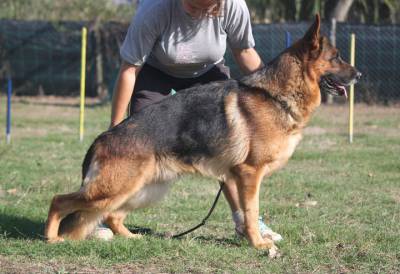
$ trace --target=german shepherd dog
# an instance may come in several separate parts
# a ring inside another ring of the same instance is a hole
[[[361,75],[356,69],[343,61],[340,57],[337,49],[330,44],[327,38],[320,36],[320,18],[317,14],[314,22],[303,38],[284,51],[264,68],[239,80],[230,80],[215,82],[181,91],[175,95],[147,107],[115,127],[99,135],[89,149],[83,162],[82,173],[82,185],[79,191],[63,195],[57,195],[52,199],[45,230],[45,238],[52,243],[62,241],[64,237],[71,239],[85,239],[99,221],[104,221],[114,233],[127,237],[139,237],[126,228],[123,223],[126,216],[131,210],[147,206],[161,199],[172,180],[183,173],[197,173],[230,183],[237,183],[241,206],[244,213],[246,238],[253,247],[260,249],[269,249],[271,255],[276,254],[277,249],[272,240],[264,239],[260,236],[257,219],[259,215],[259,190],[262,179],[284,165],[291,156],[302,137],[302,130],[321,101],[320,88],[336,95],[346,95],[345,86],[355,83]]]

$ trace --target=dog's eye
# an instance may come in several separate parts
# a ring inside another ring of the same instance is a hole
[[[339,53],[337,53],[329,60],[332,61],[339,61],[340,60],[340,56]]]

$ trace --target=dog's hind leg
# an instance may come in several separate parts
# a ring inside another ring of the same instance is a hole
[[[133,161],[124,159],[115,160],[107,162],[103,162],[99,167],[98,175],[90,177],[80,191],[69,194],[55,196],[51,204],[45,231],[45,236],[49,242],[56,242],[64,240],[59,235],[59,226],[63,218],[72,213],[75,214],[70,218],[74,219],[64,230],[63,236],[73,239],[84,239],[98,221],[109,213],[114,211],[121,207],[125,202],[142,188],[144,184],[152,179],[155,163],[152,157],[137,158]]]
[[[108,206],[114,202],[111,199],[107,198],[101,200],[93,201],[89,200],[85,197],[84,192],[73,192],[73,193],[62,195],[56,195],[52,201],[49,212],[45,230],[45,237],[49,243],[59,242],[64,240],[59,234],[60,224],[65,217],[67,219],[62,228],[61,234],[71,239],[84,239],[86,236],[94,226],[95,223],[101,219]]]
[[[118,209],[131,197],[143,187],[147,182],[151,181],[154,175],[155,165],[155,159],[152,153],[144,153],[135,155],[135,157],[103,157],[100,150],[93,158],[83,179],[83,184],[80,191],[62,195],[57,195],[52,199],[45,230],[45,236],[48,242],[56,242],[64,240],[59,235],[60,222],[70,214],[73,214],[71,218],[72,222],[66,222],[63,235],[72,239],[84,239],[90,230],[96,222],[108,213]]]
[[[73,213],[72,220],[63,226],[62,236],[75,240],[84,239],[91,231],[99,220],[100,220],[110,212],[121,206],[129,196],[125,193],[119,193],[115,195],[98,199],[91,199],[84,195],[86,192],[77,192],[69,194],[55,196],[52,201],[46,225],[45,234],[47,241],[51,243],[56,242],[63,241],[63,238],[59,236],[60,222],[69,214]]]
[[[68,215],[77,211],[82,206],[76,202],[82,199],[82,192],[73,192],[73,193],[62,195],[56,195],[52,200],[49,211],[45,229],[45,237],[48,242],[56,242],[63,241],[63,238],[58,236],[58,232],[61,220]]]
[[[62,237],[67,237],[68,239],[77,240],[83,239],[93,231],[95,227],[103,218],[104,213],[101,211],[79,211],[69,215],[64,219],[61,222],[59,230],[59,235]]]
[[[124,226],[123,222],[127,214],[132,210],[139,208],[143,208],[154,204],[160,201],[165,195],[167,193],[170,186],[169,182],[163,182],[157,181],[143,186],[140,190],[133,195],[119,208],[113,212],[111,212],[105,217],[105,222],[115,234],[130,238],[136,238],[142,236],[139,234],[135,234],[131,232]]]
[[[128,212],[122,210],[118,210],[113,212],[112,212],[107,215],[104,221],[107,224],[114,234],[117,234],[127,238],[139,238],[143,235],[132,233],[123,223],[128,213]]]

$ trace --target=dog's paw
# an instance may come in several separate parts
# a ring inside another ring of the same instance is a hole
[[[60,237],[57,236],[57,237],[47,239],[47,241],[46,239],[47,243],[53,244],[58,243],[64,242],[64,238]]]
[[[264,250],[268,250],[268,257],[272,259],[273,258],[279,258],[280,256],[279,250],[272,240],[268,239],[263,239],[263,241],[259,243],[252,245],[257,249]]]
[[[127,238],[134,239],[140,239],[144,236],[141,234],[129,233],[131,234],[126,235]]]
[[[254,241],[252,244],[254,248],[261,250],[269,249],[273,247],[274,246],[274,242],[271,240],[267,238],[262,239],[261,237],[262,240],[258,242],[254,243]]]

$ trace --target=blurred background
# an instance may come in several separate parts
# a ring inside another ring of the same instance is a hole
[[[137,0],[2,0],[0,4],[0,92],[5,93],[8,77],[13,80],[13,95],[36,96],[50,95],[79,97],[81,42],[81,31],[83,26],[88,27],[87,66],[86,92],[88,96],[100,99],[105,102],[111,98],[113,87],[120,63],[119,50],[130,21],[135,12]],[[266,63],[285,48],[288,42],[292,42],[301,37],[316,13],[320,13],[323,22],[322,31],[341,51],[343,58],[349,62],[350,33],[356,34],[356,66],[363,74],[363,79],[356,87],[356,102],[388,104],[400,101],[400,77],[398,71],[400,67],[400,0],[392,0],[247,0],[252,18],[257,50]],[[234,77],[241,77],[228,51],[226,58]],[[344,102],[339,99],[335,99],[337,103]]]

